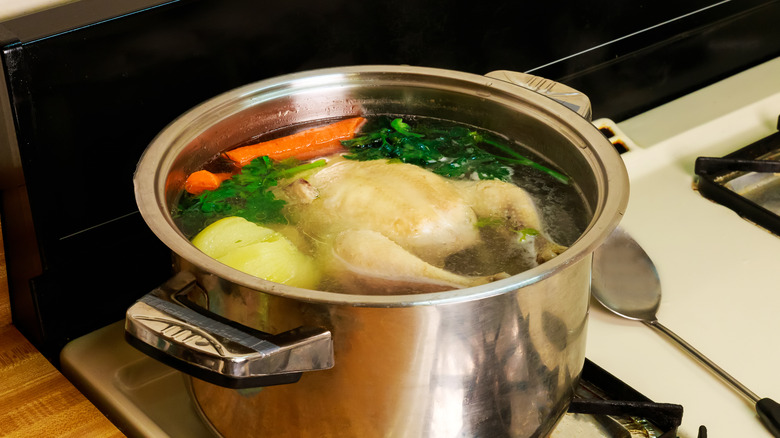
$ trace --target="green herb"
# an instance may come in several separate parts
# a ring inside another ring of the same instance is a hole
[[[495,227],[502,226],[506,221],[498,218],[482,217],[477,220],[476,224],[476,228],[480,228]]]
[[[173,216],[186,235],[193,234],[217,219],[229,216],[239,216],[256,223],[282,223],[286,221],[282,213],[285,202],[275,197],[270,189],[277,185],[278,180],[289,177],[303,171],[326,165],[325,159],[303,164],[296,160],[292,159],[275,162],[265,156],[254,160],[242,168],[240,172],[222,183],[219,188],[212,191],[206,191],[197,196],[184,194]]]
[[[525,229],[515,230],[515,233],[519,234],[518,235],[518,239],[517,241],[521,243],[523,242],[529,237],[537,236],[539,233],[536,229],[530,228],[523,228]]]
[[[414,133],[410,131],[411,127],[400,118],[396,118],[390,123],[392,128],[397,132],[403,135],[417,137],[422,137],[423,135],[418,133]]]
[[[513,149],[502,144],[487,138],[475,131],[471,131],[469,134],[478,142],[486,143],[494,147],[511,156],[511,158],[498,156],[498,159],[507,162],[528,166],[546,173],[563,183],[568,183],[569,177],[537,163],[518,153]]]
[[[365,129],[369,132],[357,138],[341,142],[349,151],[345,158],[363,161],[386,158],[420,166],[440,175],[451,178],[489,179],[510,180],[512,173],[511,164],[525,165],[546,173],[564,183],[568,183],[569,177],[528,159],[512,149],[487,135],[461,126],[440,127],[430,123],[418,123],[414,128],[398,117],[388,122],[386,118],[380,120],[373,129]],[[488,152],[485,148],[492,148],[504,155]]]

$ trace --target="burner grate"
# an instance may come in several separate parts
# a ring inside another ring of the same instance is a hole
[[[695,164],[696,181],[694,186],[702,196],[729,208],[747,220],[780,236],[780,133],[776,132],[721,158],[717,157],[698,157]],[[778,116],[777,130],[780,131],[780,116]]]
[[[682,405],[654,402],[592,362],[586,359],[579,388],[569,407],[569,413],[590,415],[609,429],[619,427],[629,430],[634,429],[651,430],[655,431],[658,438],[673,438],[677,436],[677,428],[682,423],[683,409]],[[699,438],[703,437],[700,431]]]

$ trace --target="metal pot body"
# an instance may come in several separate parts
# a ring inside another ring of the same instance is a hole
[[[318,371],[304,372],[297,383],[252,389],[230,389],[192,378],[192,390],[205,417],[223,436],[366,437],[527,437],[546,436],[566,410],[584,363],[591,253],[616,226],[627,204],[628,180],[621,160],[610,144],[586,119],[554,100],[514,84],[511,75],[498,74],[503,79],[428,68],[385,66],[369,66],[311,71],[258,82],[221,95],[197,107],[177,119],[154,140],[141,159],[134,180],[139,209],[152,230],[175,253],[175,270],[193,276],[195,300],[217,315],[257,331],[286,334],[298,327],[316,327],[328,333],[333,363]],[[223,265],[195,249],[174,225],[170,213],[187,175],[219,152],[263,132],[310,121],[368,114],[406,114],[454,120],[498,132],[532,148],[574,179],[588,206],[590,217],[585,231],[563,254],[531,270],[483,286],[437,293],[385,296],[340,294],[294,288],[258,279]],[[311,349],[302,349],[300,355],[281,348],[282,354],[265,359],[272,366],[300,370],[317,369],[305,360]],[[148,345],[175,345],[176,335],[161,341],[146,341]],[[128,333],[139,336],[129,322]]]
[[[303,326],[325,327],[332,331],[335,366],[328,370],[305,373],[297,383],[245,390],[233,390],[194,379],[191,386],[202,411],[221,436],[246,436],[246,431],[256,431],[262,437],[521,437],[546,436],[566,409],[584,362],[589,289],[590,257],[585,257],[567,267],[558,274],[529,285],[486,298],[433,305],[400,306],[388,308],[309,302],[264,293],[225,281],[207,272],[199,273],[199,284],[208,285],[210,310],[245,325],[275,334]]]

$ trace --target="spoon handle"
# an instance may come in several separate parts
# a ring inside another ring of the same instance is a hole
[[[642,321],[647,325],[655,329],[669,337],[690,353],[694,358],[704,365],[710,368],[714,373],[732,386],[745,397],[755,404],[761,399],[758,396],[704,355],[683,339],[668,328],[656,320],[652,321]]]
[[[692,346],[683,339],[668,328],[656,320],[650,321],[642,321],[643,323],[667,336],[676,342],[702,364],[710,368],[710,370],[729,384],[754,404],[760,418],[769,431],[776,437],[780,437],[780,404],[771,399],[767,398],[762,399]]]

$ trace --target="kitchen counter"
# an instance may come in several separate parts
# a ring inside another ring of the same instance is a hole
[[[11,317],[4,251],[0,233],[0,435],[4,437],[86,437],[123,437],[124,435],[51,364],[35,348],[11,323]]]

